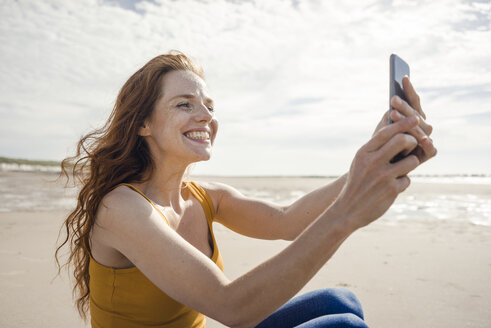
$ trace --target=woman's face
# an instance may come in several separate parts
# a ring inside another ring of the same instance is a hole
[[[185,165],[194,162],[208,160],[211,155],[212,146],[217,132],[218,124],[214,116],[213,102],[208,93],[205,82],[197,75],[190,71],[181,70],[168,72],[162,79],[162,97],[157,101],[152,114],[146,122],[144,127],[140,129],[140,135],[145,137],[155,160],[159,162],[172,160]]]

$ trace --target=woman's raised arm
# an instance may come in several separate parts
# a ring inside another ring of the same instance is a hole
[[[205,184],[206,188],[218,204],[217,213],[217,221],[241,234],[256,238],[267,239],[278,239],[293,240],[323,212],[333,203],[346,183],[349,174],[345,174],[332,182],[305,195],[288,206],[282,206],[259,200],[246,197],[232,187],[221,184]],[[418,117],[418,125],[407,132],[417,140],[418,144],[416,148],[410,147],[404,150],[406,155],[412,152],[421,163],[435,156],[437,151],[429,137],[433,129],[425,120],[426,116],[422,109],[418,95],[408,78],[404,77],[403,82],[407,95],[409,103],[404,101],[397,102],[397,98],[392,99],[393,105],[396,110],[392,111],[391,119],[396,122],[405,117]],[[374,133],[374,137],[381,129],[388,127],[388,112],[385,112]]]
[[[216,221],[222,224],[238,233],[254,238],[265,239],[276,239],[293,240],[323,212],[332,204],[345,184],[347,173],[332,182],[308,193],[289,205],[282,206],[269,202],[244,196],[233,187],[220,183],[201,183],[217,205],[216,214]]]

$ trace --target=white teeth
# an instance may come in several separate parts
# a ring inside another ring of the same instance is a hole
[[[185,137],[186,136],[192,139],[204,140],[208,140],[210,137],[210,136],[208,132],[200,131],[195,131],[191,132],[185,133]]]

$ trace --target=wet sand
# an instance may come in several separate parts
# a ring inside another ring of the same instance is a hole
[[[393,226],[379,221],[355,233],[344,243],[336,254],[301,292],[320,288],[338,286],[347,287],[356,293],[364,306],[367,323],[372,327],[491,327],[491,227],[476,226],[468,223],[432,222],[413,222],[406,220]],[[42,212],[20,212],[0,213],[0,327],[84,327],[72,304],[71,289],[66,273],[55,279],[56,269],[53,258],[57,235],[66,211],[46,211]],[[226,274],[230,279],[234,279],[281,250],[288,243],[283,241],[262,241],[240,236],[219,225],[215,225],[216,237],[224,258]],[[208,320],[208,327],[224,327],[213,320]]]

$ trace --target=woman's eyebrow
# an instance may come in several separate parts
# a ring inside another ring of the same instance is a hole
[[[177,98],[182,98],[191,99],[195,97],[195,95],[191,94],[184,94],[180,95],[177,95],[173,97],[170,99],[168,100],[171,101]]]
[[[177,98],[181,98],[190,99],[196,98],[197,97],[193,94],[180,94],[182,95],[177,95],[168,100],[171,101]],[[205,97],[204,100],[207,103],[214,104],[214,103],[213,99],[209,98],[210,97]]]

